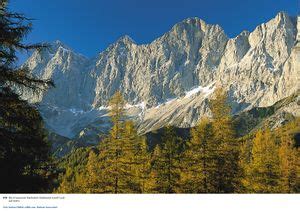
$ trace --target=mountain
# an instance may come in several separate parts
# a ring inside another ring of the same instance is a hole
[[[228,91],[234,114],[238,114],[258,107],[270,107],[279,101],[296,93],[300,87],[299,79],[300,73],[300,51],[294,48],[297,34],[296,19],[282,12],[273,19],[260,25],[252,32],[245,31],[234,38],[229,38],[219,25],[211,25],[198,18],[189,18],[173,26],[171,30],[149,44],[143,45],[137,45],[129,36],[123,36],[94,58],[86,58],[59,41],[55,41],[48,49],[34,52],[24,65],[35,75],[41,78],[52,78],[56,87],[44,93],[34,94],[27,91],[23,92],[23,98],[37,104],[48,129],[55,134],[69,139],[92,144],[98,142],[99,134],[104,134],[110,129],[110,121],[107,115],[107,104],[110,97],[118,90],[122,92],[127,102],[128,116],[137,121],[139,132],[144,133],[161,128],[166,125],[173,125],[187,128],[195,125],[201,116],[210,114],[208,107],[208,99],[216,87],[221,87]],[[285,106],[281,111],[288,111],[294,116],[300,116],[299,105]]]
[[[297,117],[293,114],[300,114],[300,91],[299,91],[290,96],[282,99],[271,106],[265,107],[254,107],[249,110],[245,110],[233,116],[233,122],[237,137],[241,139],[247,139],[256,133],[257,130],[267,126],[271,129],[276,129],[288,123],[294,122]],[[56,157],[62,157],[75,150],[81,147],[94,146],[98,141],[103,139],[106,136],[106,132],[102,132],[95,127],[92,132],[100,132],[96,137],[95,133],[90,134],[94,137],[78,137],[70,139],[60,136],[54,133],[50,133],[49,140],[52,141],[53,153]],[[145,135],[150,149],[154,148],[156,144],[163,142],[162,138],[165,128],[163,127],[156,130],[149,131],[143,135]],[[176,135],[186,141],[190,138],[190,131],[192,127],[184,128],[175,127]],[[300,146],[300,133],[298,132],[291,133],[295,138],[297,145]],[[88,143],[88,141],[95,141],[95,143]]]

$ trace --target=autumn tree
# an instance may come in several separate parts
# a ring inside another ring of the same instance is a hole
[[[148,175],[148,178],[144,185],[145,191],[147,193],[161,193],[159,192],[163,190],[163,187],[161,186],[162,182],[161,172],[162,172],[164,168],[162,164],[162,160],[160,157],[162,156],[161,149],[159,145],[156,145],[151,155],[150,160],[150,171]]]
[[[135,181],[138,185],[139,189],[138,190],[139,193],[145,193],[146,191],[146,183],[147,183],[150,171],[150,154],[148,148],[147,142],[145,137],[141,136],[136,136],[136,139],[134,145],[134,159],[133,157],[134,165],[134,173]],[[133,135],[137,135],[136,131]]]
[[[86,193],[88,192],[86,188],[88,184],[87,180],[91,179],[87,177],[87,165],[89,156],[92,152],[96,154],[98,153],[97,148],[93,147],[82,147],[72,151],[72,152],[64,157],[57,160],[57,171],[59,175],[57,179],[56,187],[53,189],[53,193]]]
[[[149,181],[147,187],[147,191],[151,193],[174,193],[178,191],[179,187],[180,170],[181,158],[182,140],[177,136],[173,127],[169,126],[165,128],[162,138],[163,143],[162,147],[156,146],[153,153],[151,161],[151,171],[149,175]]]
[[[235,138],[235,133],[232,121],[231,112],[231,108],[228,102],[227,97],[227,93],[220,88],[219,88],[214,91],[214,96],[209,102],[213,120],[212,124],[213,134],[213,140],[215,143],[215,149],[218,153],[217,165],[218,173],[216,180],[218,182],[217,191],[215,192],[222,193],[233,193],[235,189],[239,182],[239,166],[238,162],[239,156],[239,144]]]
[[[182,168],[180,182],[180,188],[181,192],[186,193],[213,193],[217,192],[217,188],[218,184],[216,179],[218,172],[217,168],[218,151],[216,151],[218,148],[213,138],[213,133],[212,124],[210,120],[204,117],[196,127],[191,129],[191,140],[187,144],[187,148],[182,156],[183,158],[181,166]]]
[[[100,143],[98,156],[91,152],[87,166],[88,184],[86,187],[87,191],[91,193],[139,193],[143,191],[144,184],[147,165],[147,146],[144,139],[137,134],[137,131],[132,121],[125,121],[125,102],[120,92],[116,92],[110,101],[109,108],[110,106],[110,114],[113,126],[107,139],[104,140]]]
[[[242,182],[246,189],[246,192],[253,193],[276,193],[280,191],[279,183],[280,173],[280,161],[278,151],[278,145],[276,145],[274,137],[269,129],[259,130],[256,134],[253,140],[253,144],[251,152],[251,158],[249,164],[245,168],[245,176]]]
[[[102,169],[101,169],[103,164],[101,162],[99,156],[96,152],[92,151],[91,151],[88,156],[88,160],[85,169],[85,173],[82,173],[82,175],[85,179],[85,181],[83,181],[76,187],[80,187],[83,192],[86,193],[104,193],[103,189],[105,185],[106,179],[107,176],[103,175]]]
[[[286,125],[275,132],[275,134],[279,139],[280,144],[278,154],[279,152],[279,160],[280,180],[279,185],[281,193],[295,193],[299,192],[300,187],[300,162],[299,160],[300,152],[295,143],[295,141],[292,136],[288,133],[295,128],[299,127],[296,121]]]
[[[67,167],[65,172],[61,180],[61,182],[58,188],[53,191],[55,193],[83,193],[87,192],[84,185],[86,185],[87,184],[86,179],[82,174],[74,172],[75,171],[71,168],[73,167]]]

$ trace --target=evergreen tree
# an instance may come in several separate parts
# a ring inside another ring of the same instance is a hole
[[[227,94],[221,90],[223,89],[217,88],[214,94],[214,98],[210,100],[210,107],[212,114],[213,120],[212,124],[213,132],[213,139],[215,143],[215,151],[218,152],[217,166],[218,174],[216,180],[218,182],[217,191],[215,192],[222,193],[233,193],[235,189],[239,183],[239,157],[239,144],[235,138],[235,133],[234,128],[232,122],[231,113],[231,109],[227,101]]]
[[[14,92],[17,90],[28,89],[35,91],[46,89],[50,86],[53,85],[51,81],[37,79],[31,76],[26,68],[17,68],[16,65],[17,58],[16,51],[35,49],[40,49],[44,45],[26,45],[22,43],[23,39],[31,29],[31,23],[27,18],[20,14],[10,12],[7,7],[7,0],[0,1],[0,139],[0,168],[1,166],[0,176],[1,180],[0,185],[0,192],[8,193],[23,192],[29,193],[32,192],[40,192],[47,191],[48,187],[48,179],[49,172],[47,163],[49,160],[49,148],[43,127],[43,122],[41,117],[37,110],[25,101],[21,100],[19,93]]]
[[[218,184],[216,180],[217,175],[218,171],[217,162],[218,157],[217,146],[213,139],[213,134],[212,123],[207,119],[205,118],[200,121],[199,125],[191,129],[191,139],[188,143],[188,146],[186,150],[183,154],[182,169],[181,173],[180,188],[181,192],[188,193],[213,193],[217,192],[217,188]]]
[[[176,193],[179,189],[180,168],[181,160],[182,140],[177,137],[175,131],[173,127],[168,126],[165,130],[163,136],[163,142],[164,142],[161,149],[158,145],[154,150],[151,162],[151,171],[149,177],[150,178],[147,187],[147,191],[151,193]]]
[[[251,157],[250,162],[245,168],[245,176],[242,182],[245,187],[247,192],[254,193],[276,193],[280,191],[279,182],[280,177],[280,173],[279,164],[280,162],[278,154],[278,145],[276,145],[274,135],[273,137],[269,129],[263,130],[259,130],[256,134],[253,140],[253,146],[251,152]]]

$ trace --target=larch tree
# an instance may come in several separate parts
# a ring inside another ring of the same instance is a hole
[[[241,139],[240,153],[239,158],[240,176],[240,181],[239,186],[235,189],[235,193],[246,193],[248,192],[246,186],[245,181],[247,173],[246,174],[247,170],[249,164],[252,159],[252,152],[251,154],[252,148],[252,143],[253,137],[249,137]]]
[[[179,183],[181,167],[180,165],[181,163],[182,139],[178,138],[173,127],[169,126],[164,129],[162,140],[163,140],[163,144],[161,149],[158,145],[154,150],[151,162],[151,171],[149,177],[148,192],[153,193],[176,193],[179,189]]]
[[[253,193],[278,193],[280,190],[280,161],[278,151],[278,146],[275,141],[274,137],[269,129],[259,130],[256,134],[253,140],[253,144],[251,152],[251,158],[249,164],[244,168],[245,175],[242,181],[243,184],[246,189],[246,192]]]
[[[146,171],[146,167],[148,162],[147,147],[143,138],[139,136],[133,122],[125,120],[125,102],[120,92],[116,92],[110,101],[109,108],[110,106],[110,114],[113,126],[108,137],[99,144],[99,154],[97,155],[91,154],[87,166],[87,173],[89,178],[88,192],[93,193],[141,193],[143,190]]]
[[[140,189],[141,193],[146,193],[147,191],[147,182],[149,178],[150,171],[151,165],[151,155],[150,155],[146,139],[144,138],[143,138],[140,145],[142,146],[138,147],[140,149],[138,155],[137,154],[137,159],[139,164],[138,171],[138,177],[140,184]]]
[[[135,174],[136,182],[139,186],[139,188],[138,192],[141,193],[145,193],[146,191],[146,184],[149,176],[150,168],[150,154],[148,148],[147,142],[145,137],[141,136],[138,136],[135,142],[134,147],[135,147],[134,154],[134,170]]]
[[[59,160],[59,164],[57,164],[58,169],[57,169],[60,173],[58,177],[58,183],[56,183],[57,187],[53,189],[53,193],[91,193],[87,190],[92,186],[89,180],[95,179],[92,177],[88,177],[87,173],[88,173],[87,169],[90,165],[86,166],[89,160],[91,165],[92,161],[96,162],[96,157],[92,157],[98,155],[95,153],[98,153],[97,148],[93,147],[92,148],[88,147],[89,148],[79,148],[73,151],[68,155],[64,157]]]
[[[88,192],[85,190],[85,185],[89,183],[85,181],[88,178],[82,178],[82,175],[79,174],[74,172],[74,171],[71,167],[67,167],[67,168],[63,176],[62,177],[61,182],[58,188],[56,189],[54,189],[53,193],[64,193],[62,194],[69,193],[84,193]]]
[[[137,131],[134,125],[133,121],[126,121],[125,124],[123,137],[123,141],[121,162],[123,165],[124,172],[124,177],[123,177],[126,182],[126,186],[124,186],[128,188],[128,193],[142,193],[144,189],[145,179],[146,181],[148,171],[147,166],[149,159],[147,149],[147,145],[144,138],[138,135]]]
[[[300,163],[299,159],[300,153],[299,149],[296,147],[295,142],[291,135],[290,135],[285,131],[284,126],[280,133],[279,131],[280,141],[279,152],[279,156],[280,164],[279,162],[280,174],[280,192],[283,193],[295,193],[299,192],[300,178]],[[289,127],[291,126],[286,126]]]
[[[212,124],[210,120],[204,117],[196,127],[191,129],[191,140],[187,143],[187,147],[182,156],[183,157],[181,165],[182,169],[180,176],[180,191],[184,193],[213,193],[217,192],[217,187],[218,183],[216,178],[218,173],[217,167],[217,163],[218,155],[217,146],[213,139],[213,133]]]
[[[232,121],[231,112],[231,108],[228,102],[227,97],[227,93],[222,90],[221,88],[217,88],[214,93],[214,97],[210,101],[209,103],[212,114],[213,121],[212,122],[213,134],[213,138],[218,156],[217,164],[218,174],[216,180],[218,183],[218,187],[216,192],[221,193],[232,193],[235,191],[235,187],[239,184],[239,152],[239,143],[235,137],[235,133]]]
[[[104,185],[105,187],[106,176],[102,174],[102,164],[98,154],[97,154],[93,151],[92,150],[89,154],[88,159],[86,166],[86,172],[82,174],[85,179],[79,186],[84,193],[106,193],[103,191]]]
[[[150,170],[148,176],[148,178],[144,185],[145,193],[159,193],[164,190],[163,189],[162,182],[161,173],[163,170],[164,169],[161,157],[162,156],[161,149],[159,145],[156,145],[154,149],[150,158]]]

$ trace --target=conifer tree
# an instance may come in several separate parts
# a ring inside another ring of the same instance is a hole
[[[218,156],[217,164],[218,174],[216,180],[218,183],[218,187],[216,192],[221,193],[233,193],[235,188],[239,182],[239,165],[238,161],[239,157],[239,144],[235,138],[235,134],[231,116],[231,109],[228,103],[227,99],[227,95],[221,88],[217,88],[214,94],[214,98],[210,100],[210,108],[212,113],[213,123],[212,121],[213,133],[213,139],[215,143],[216,149]]]
[[[149,175],[148,192],[153,193],[176,193],[179,189],[179,185],[181,157],[182,141],[181,139],[177,137],[174,128],[168,125],[165,130],[162,138],[163,142],[162,148],[156,146],[152,157],[151,166],[152,164],[150,175]]]
[[[300,150],[295,147],[295,145],[294,141],[289,134],[283,132],[280,137],[279,157],[280,163],[279,162],[280,172],[280,192],[283,193],[295,193],[299,192],[300,178],[300,166],[299,155],[300,157],[299,151]]]
[[[141,193],[143,188],[144,181],[146,177],[147,171],[146,167],[148,162],[147,146],[146,146],[144,138],[138,135],[137,131],[132,121],[126,121],[124,126],[124,133],[122,138],[123,142],[122,151],[122,156],[120,160],[123,165],[123,168],[125,172],[123,177],[127,185],[124,187],[128,187],[129,191],[126,193]]]
[[[85,193],[103,193],[103,187],[106,179],[106,175],[102,175],[101,165],[102,165],[98,155],[93,151],[92,151],[89,153],[88,160],[86,167],[86,173],[83,174],[85,179],[81,185],[78,186],[82,188],[81,190]]]
[[[67,167],[66,171],[62,178],[61,182],[58,188],[54,190],[54,193],[85,193],[88,191],[84,190],[84,186],[86,183],[86,178],[82,178],[82,177],[80,174],[76,173],[74,173],[74,171],[71,167]]]
[[[96,148],[85,147],[83,148],[79,148],[73,151],[68,155],[58,160],[59,164],[56,165],[61,168],[57,169],[63,171],[58,177],[59,183],[58,187],[53,190],[53,193],[87,193],[87,188],[89,178],[87,176],[87,165],[89,157],[92,150],[93,153],[98,152]]]
[[[20,98],[20,94],[16,91],[16,87],[20,90],[25,89],[31,90],[35,92],[46,89],[54,84],[50,81],[46,80],[40,80],[31,76],[29,72],[25,67],[17,68],[16,63],[18,58],[16,52],[43,48],[43,45],[27,45],[22,42],[23,38],[31,31],[31,21],[21,14],[10,12],[7,5],[8,0],[2,0],[0,3],[0,165],[1,169],[0,174],[0,192],[7,193],[20,193],[43,192],[47,191],[49,183],[47,176],[51,171],[48,165],[50,158],[50,149],[46,137],[42,119],[39,113],[36,109]]]
[[[88,192],[93,193],[139,193],[143,191],[147,171],[146,168],[148,161],[147,148],[144,139],[137,134],[137,131],[132,121],[125,121],[125,102],[120,92],[117,92],[110,101],[110,114],[113,124],[113,126],[107,139],[101,142],[99,148],[99,154],[95,156],[92,152],[87,165],[88,181],[89,183],[86,187]]]
[[[216,166],[218,157],[217,146],[213,139],[213,133],[212,124],[206,117],[200,121],[199,125],[191,129],[191,139],[188,143],[188,147],[183,154],[183,160],[181,165],[182,167],[180,183],[180,188],[181,192],[186,193],[212,193],[217,192],[217,183],[216,179],[218,171]]]
[[[161,155],[162,157],[161,149],[159,145],[156,145],[151,156],[150,163],[150,171],[148,176],[148,180],[146,182],[144,186],[146,194],[147,193],[159,193],[163,190],[162,183],[160,175],[160,170],[161,172],[164,168],[162,164],[162,162]]]
[[[139,192],[141,193],[145,193],[147,189],[146,186],[148,179],[150,171],[150,154],[148,150],[148,147],[147,142],[145,137],[138,137],[135,147],[135,168],[137,181],[139,185]]]
[[[118,139],[120,138],[122,133],[123,133],[124,128],[125,114],[125,101],[122,95],[118,90],[109,101],[110,112],[109,114],[111,118],[113,125],[112,129],[110,132],[110,137],[113,139]]]
[[[239,185],[235,190],[236,193],[246,193],[248,192],[244,182],[245,182],[247,168],[249,164],[252,159],[251,150],[252,152],[252,143],[253,137],[246,137],[248,138],[243,138],[241,142],[242,142],[240,149],[239,165],[240,169],[240,181]]]
[[[132,168],[134,180],[131,180],[136,183],[134,184],[138,187],[136,191],[140,193],[145,193],[146,189],[146,182],[147,182],[150,169],[150,155],[148,151],[148,148],[147,143],[145,137],[141,136],[138,136],[135,128],[134,127],[133,123],[129,124],[132,125],[134,130],[133,131],[133,136],[134,140],[132,140],[132,144],[130,145],[135,149],[129,149],[129,154],[133,154],[133,163]]]
[[[263,130],[259,130],[256,134],[253,140],[253,146],[251,152],[251,157],[250,162],[245,168],[245,176],[242,181],[242,182],[245,187],[247,192],[254,193],[276,193],[280,191],[279,182],[280,177],[280,173],[279,164],[280,162],[278,154],[278,145],[276,145],[274,135],[273,137],[269,129]]]

